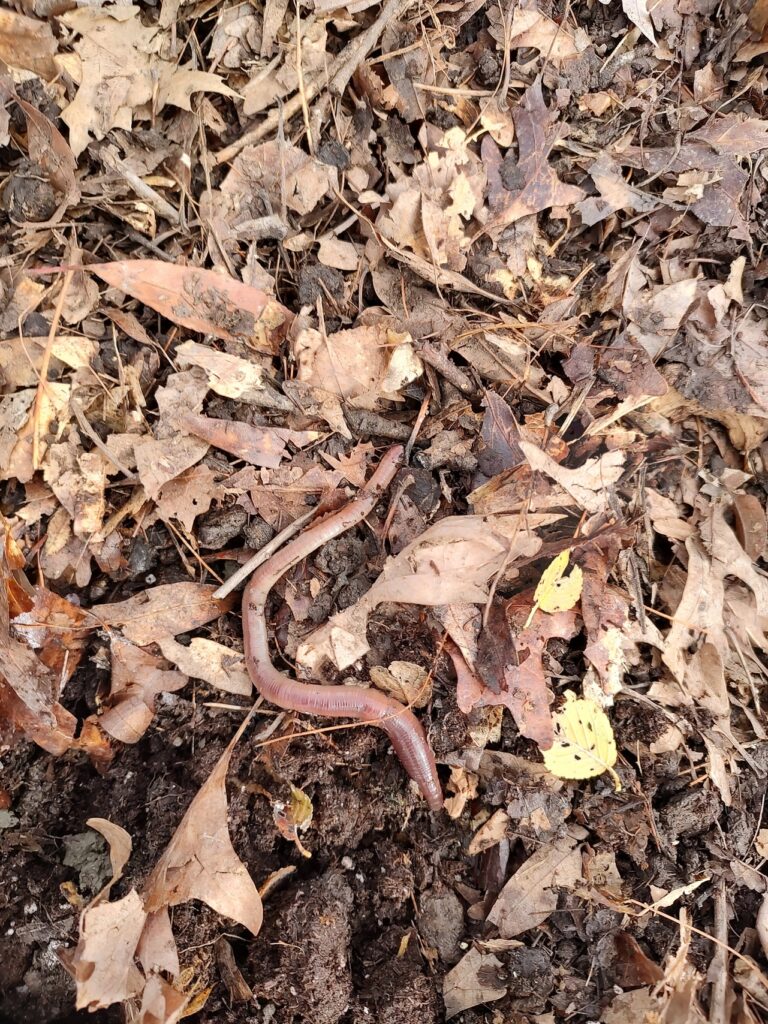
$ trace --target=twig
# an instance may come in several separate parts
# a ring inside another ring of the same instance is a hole
[[[243,582],[261,565],[270,558],[278,548],[302,529],[317,513],[314,508],[296,519],[261,548],[214,592],[213,597],[218,600],[222,600]]]
[[[297,92],[279,108],[275,109],[259,124],[214,156],[214,163],[219,164],[229,162],[244,148],[261,140],[277,129],[281,117],[287,121],[309,104],[325,87],[327,80],[331,92],[341,96],[355,70],[375,44],[389,22],[400,16],[409,5],[412,0],[387,0],[380,13],[371,26],[350,42],[335,59],[329,71],[328,80],[321,73],[305,82],[303,92]]]
[[[101,154],[102,159],[107,166],[126,181],[130,185],[134,192],[158,213],[173,224],[178,226],[181,220],[178,210],[169,203],[154,189],[148,185],[136,174],[118,157],[108,149],[104,149]]]
[[[40,422],[42,406],[43,394],[48,388],[48,375],[53,345],[56,338],[66,296],[73,277],[74,271],[70,269],[66,272],[58,299],[55,308],[41,365],[40,376],[35,397],[32,419],[32,456],[33,468],[36,472],[40,467]]]
[[[719,879],[714,896],[714,934],[718,940],[708,972],[708,979],[711,983],[709,1018],[710,1024],[726,1024],[727,1019],[726,1008],[726,999],[729,986],[728,969],[728,913],[725,880]]]

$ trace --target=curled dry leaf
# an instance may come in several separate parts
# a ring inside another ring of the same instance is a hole
[[[561,486],[584,510],[594,514],[604,509],[606,504],[605,490],[622,476],[625,459],[624,452],[617,450],[608,452],[596,459],[590,459],[577,469],[570,469],[562,466],[532,443],[520,440],[520,446],[532,469],[543,473]]]
[[[222,691],[238,695],[249,696],[252,691],[252,684],[244,663],[243,655],[214,641],[202,637],[193,638],[188,646],[180,644],[170,637],[165,637],[157,642],[165,658],[177,665],[185,674],[193,678],[200,679]]]
[[[108,284],[125,292],[174,322],[195,331],[212,334],[221,339],[243,341],[259,351],[275,355],[293,319],[293,314],[266,293],[215,271],[154,260],[126,260],[91,265],[87,268]]]
[[[393,661],[387,668],[373,665],[370,671],[371,680],[375,685],[407,706],[421,708],[426,706],[431,699],[432,685],[430,676],[422,666],[406,661]]]
[[[87,820],[86,824],[101,834],[107,841],[109,848],[109,853],[112,870],[112,877],[95,899],[100,900],[108,894],[113,884],[121,878],[132,851],[132,840],[130,834],[120,826],[103,818],[94,817]]]
[[[154,704],[156,696],[162,692],[174,692],[187,685],[188,677],[169,668],[168,662],[151,654],[118,636],[113,636],[111,650],[112,678],[107,710],[99,717],[99,725],[114,738],[126,743],[136,743],[143,736],[154,716]]]
[[[298,447],[304,447],[317,441],[321,435],[315,431],[297,431],[276,427],[259,427],[243,422],[211,418],[190,412],[180,416],[180,424],[187,431],[253,465],[276,468],[287,455],[286,445],[290,442]]]
[[[225,780],[233,749],[242,732],[242,727],[228,746],[208,779],[193,800],[147,882],[145,889],[145,903],[148,911],[152,912],[193,899],[199,899],[217,912],[236,921],[257,935],[262,923],[262,906],[258,891],[247,870],[233,849],[228,832]]]
[[[536,536],[522,530],[510,529],[511,524],[502,519],[492,520],[476,516],[447,517],[427,530],[395,557],[388,559],[381,574],[367,593],[352,607],[334,616],[302,644],[297,655],[299,662],[316,674],[325,660],[331,661],[339,668],[347,668],[367,652],[366,626],[369,614],[379,604],[386,601],[433,606],[455,603],[483,603],[487,598],[486,584],[504,564],[512,564],[516,558],[535,554],[542,544]]]
[[[99,620],[110,626],[120,628],[125,638],[140,647],[189,631],[203,625],[229,610],[235,599],[231,597],[221,601],[213,598],[214,586],[193,583],[182,582],[154,587],[121,602],[94,606],[93,612]]]

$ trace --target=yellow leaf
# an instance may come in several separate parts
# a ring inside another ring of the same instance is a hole
[[[543,611],[549,613],[569,610],[574,607],[581,595],[583,579],[583,574],[581,568],[575,565],[568,576],[564,575],[569,561],[570,549],[566,549],[557,556],[544,571],[535,592],[534,599],[535,604]]]
[[[564,575],[569,563],[570,549],[566,549],[553,559],[542,574],[534,595],[534,603],[526,624],[527,629],[538,609],[548,613],[567,611],[574,607],[582,594],[583,574],[581,568],[575,564],[569,576]]]
[[[613,767],[617,758],[617,749],[609,718],[594,701],[576,698],[572,692],[567,692],[565,706],[553,716],[555,729],[555,740],[552,747],[543,753],[544,762],[548,770],[559,777],[567,779],[588,779],[610,772],[617,792],[621,789],[621,783]]]

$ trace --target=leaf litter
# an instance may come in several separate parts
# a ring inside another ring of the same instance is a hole
[[[64,7],[35,0],[0,14],[0,141],[8,158],[0,203],[0,514],[0,691],[3,977],[0,1015],[54,1022],[84,1007],[97,1019],[239,1021],[244,1013],[297,1022],[600,1019],[759,1020],[767,999],[765,860],[768,383],[765,302],[766,3],[452,3],[425,14],[407,1],[299,4]],[[305,680],[377,688],[421,717],[448,793],[443,820],[427,814],[378,732],[276,709],[258,698],[243,658],[239,597],[216,593],[239,569],[348,505],[392,442],[407,446],[407,459],[365,523],[295,564],[276,586],[265,610],[275,664]],[[92,889],[61,850],[86,829],[112,861],[106,884]]]

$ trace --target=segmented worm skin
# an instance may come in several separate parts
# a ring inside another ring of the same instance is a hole
[[[434,757],[420,722],[408,708],[377,690],[357,687],[310,684],[295,680],[277,670],[271,662],[265,610],[268,593],[283,574],[318,548],[360,522],[375,506],[395,475],[403,455],[402,446],[395,446],[386,453],[368,482],[353,501],[336,513],[301,534],[255,571],[246,588],[243,601],[243,622],[246,663],[253,684],[264,697],[281,708],[319,716],[352,718],[377,726],[386,732],[399,759],[409,775],[416,783],[431,809],[437,811],[444,805]]]

